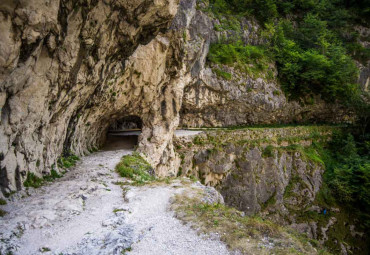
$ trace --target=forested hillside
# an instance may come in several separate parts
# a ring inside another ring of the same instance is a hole
[[[225,64],[246,63],[251,59],[259,59],[266,58],[276,62],[280,82],[284,91],[289,97],[294,99],[308,97],[312,94],[321,94],[327,101],[338,100],[347,100],[360,92],[357,84],[358,74],[356,62],[365,63],[370,59],[370,49],[363,46],[359,40],[370,40],[370,38],[361,38],[359,30],[362,25],[368,25],[370,14],[370,1],[343,1],[339,0],[309,1],[276,1],[270,0],[266,1],[254,0],[211,0],[209,8],[216,16],[231,17],[224,20],[228,28],[234,26],[238,30],[238,18],[244,16],[255,16],[264,28],[262,34],[265,38],[264,44],[256,46],[244,46],[237,34],[234,38],[226,40],[212,46],[209,58],[210,61]],[[264,62],[259,61],[259,68],[266,69]]]

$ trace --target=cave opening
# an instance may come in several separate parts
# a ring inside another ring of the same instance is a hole
[[[137,146],[139,137],[141,133],[142,125],[142,121],[140,117],[135,115],[130,115],[119,119],[115,121],[109,126],[106,141],[103,149],[106,150],[132,149]]]

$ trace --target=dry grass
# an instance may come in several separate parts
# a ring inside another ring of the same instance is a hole
[[[174,199],[171,207],[176,213],[176,217],[203,233],[218,233],[221,240],[227,244],[230,250],[234,251],[238,251],[244,254],[329,254],[319,245],[317,241],[309,239],[303,235],[299,234],[292,230],[280,226],[270,221],[257,217],[252,217],[244,216],[243,213],[235,209],[219,204],[209,204],[202,202],[202,194],[199,190],[189,194],[178,194]]]

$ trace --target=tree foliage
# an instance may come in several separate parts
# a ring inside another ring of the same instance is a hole
[[[349,96],[357,93],[358,85],[356,84],[358,72],[357,68],[351,57],[346,54],[346,50],[338,43],[333,35],[327,28],[326,22],[319,20],[317,16],[307,15],[302,21],[299,27],[294,28],[291,22],[287,20],[279,22],[273,35],[271,45],[275,55],[280,79],[282,87],[288,96],[296,98],[310,94],[318,94],[322,95],[324,99],[331,101],[338,99],[345,99]]]
[[[252,75],[258,73],[267,71],[268,65],[271,61],[269,56],[265,49],[261,46],[244,45],[239,41],[235,43],[215,43],[210,46],[210,50],[208,56],[208,60],[214,63],[227,65],[235,67],[242,71]]]
[[[232,14],[242,16],[255,16],[264,28],[264,32],[270,43],[265,53],[269,52],[269,56],[274,56],[277,64],[279,80],[285,93],[291,98],[295,99],[319,93],[326,101],[344,101],[358,93],[358,85],[356,85],[358,73],[354,60],[363,61],[370,59],[370,50],[365,48],[357,41],[359,37],[358,33],[353,31],[353,24],[360,21],[364,23],[368,21],[366,4],[369,0],[357,1],[331,0],[293,0],[289,1],[279,0],[210,0],[210,7],[215,13],[228,15]],[[215,60],[216,50],[220,51],[219,57],[224,55],[225,59],[217,59],[228,62],[233,60],[241,61],[234,58],[234,48],[228,46],[228,48],[219,46],[211,48],[209,60]],[[239,49],[243,46],[238,45]]]
[[[329,149],[326,153],[325,162],[326,169],[325,176],[326,181],[329,185],[334,195],[341,204],[349,208],[353,208],[363,220],[363,225],[368,228],[370,224],[370,152],[369,139],[364,139],[363,135],[360,139],[355,139],[351,133],[344,132],[335,134],[331,143]]]

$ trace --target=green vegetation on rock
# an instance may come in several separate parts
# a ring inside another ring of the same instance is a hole
[[[364,136],[361,141],[356,141],[352,134],[343,132],[334,134],[333,141],[329,144],[329,148],[321,150],[322,156],[326,166],[325,179],[333,194],[341,205],[347,208],[362,219],[360,225],[367,229],[370,229],[370,147],[369,136],[365,141]]]
[[[353,247],[358,246],[362,249],[367,249],[365,239],[361,239],[349,233],[349,225],[356,226],[357,231],[364,232],[367,237],[369,235],[370,219],[370,168],[369,137],[358,135],[358,131],[355,137],[347,130],[335,131],[330,141],[323,143],[314,143],[310,146],[303,149],[304,155],[311,161],[319,163],[325,167],[325,170],[321,187],[315,198],[314,205],[327,210],[326,216],[321,212],[302,210],[295,212],[298,216],[299,222],[317,222],[318,227],[326,227],[331,217],[336,217],[336,223],[328,231],[328,241],[324,243],[333,253],[341,253],[337,241],[343,242]],[[285,190],[284,197],[290,197],[294,183],[301,180],[296,177],[292,177],[291,181]],[[303,148],[296,147],[301,153]]]
[[[193,162],[193,166],[187,164],[182,159],[182,173],[187,175],[192,174],[197,177],[203,182],[205,178],[201,169],[213,165],[203,162],[208,161],[221,165],[228,162],[224,160],[228,154],[238,152],[235,167],[228,176],[237,183],[245,178],[240,171],[239,162],[250,162],[242,156],[255,149],[260,152],[265,161],[274,164],[285,164],[282,155],[289,155],[297,159],[296,163],[302,162],[308,178],[321,173],[325,169],[324,176],[319,178],[321,183],[320,191],[312,196],[313,200],[304,202],[308,207],[298,207],[292,201],[308,198],[297,195],[297,189],[302,190],[310,188],[310,184],[297,171],[298,165],[294,164],[288,173],[283,165],[281,168],[285,174],[290,173],[289,182],[283,192],[283,196],[285,208],[297,219],[297,224],[315,222],[317,229],[318,241],[323,239],[321,228],[327,228],[328,224],[332,224],[326,232],[328,239],[324,243],[332,253],[340,253],[340,243],[353,247],[360,247],[352,251],[366,250],[366,242],[368,234],[370,214],[370,177],[370,136],[360,128],[354,128],[343,126],[293,126],[278,127],[245,127],[221,128],[207,131],[194,137],[192,145],[179,144],[178,150],[181,155],[186,155],[186,162]],[[276,205],[278,197],[271,192],[267,200],[259,203],[264,215],[279,214]],[[355,226],[357,233],[364,233],[362,238],[351,235],[350,225]],[[255,174],[255,180],[258,184],[261,180],[259,176]],[[334,223],[330,223],[333,216],[336,219]],[[192,153],[187,152],[187,148],[192,148]],[[225,184],[228,179],[222,179]],[[324,208],[328,213],[323,214]],[[219,224],[221,220],[215,219]]]
[[[250,74],[259,74],[267,68],[267,63],[275,62],[282,88],[288,97],[292,99],[309,98],[316,94],[322,95],[323,99],[329,102],[339,101],[344,102],[359,94],[359,88],[357,83],[358,69],[354,60],[366,63],[370,58],[370,49],[364,47],[358,40],[369,41],[369,38],[360,38],[360,33],[352,28],[356,26],[367,26],[370,21],[370,0],[356,1],[328,0],[294,1],[254,0],[209,0],[209,6],[203,11],[212,13],[220,21],[221,25],[215,27],[215,31],[234,31],[235,37],[228,37],[226,41],[222,39],[219,43],[211,45],[208,60],[215,63],[235,66]],[[240,40],[240,17],[256,18],[262,26],[261,34],[266,38],[263,46],[244,45]],[[226,25],[231,22],[236,25]]]
[[[43,185],[43,179],[39,177],[37,177],[34,173],[30,172],[28,172],[27,175],[27,177],[23,184],[24,184],[25,187],[30,187],[37,188]]]
[[[241,71],[253,76],[256,76],[267,71],[271,61],[263,47],[260,46],[244,45],[239,41],[235,43],[219,43],[211,44],[208,56],[208,61],[218,64],[222,64],[234,67]],[[231,79],[231,73],[230,77],[223,73],[222,74],[218,68],[215,71],[217,75],[221,76],[227,79]]]
[[[357,81],[358,71],[355,63],[347,53],[344,47],[338,43],[332,33],[328,30],[326,22],[320,20],[317,16],[308,14],[300,23],[300,26],[294,26],[292,21],[288,20],[283,20],[279,22],[277,26],[270,29],[274,31],[271,38],[271,49],[274,53],[278,70],[278,75],[282,88],[289,97],[294,98],[302,97],[313,94],[320,94],[326,101],[349,99],[347,98],[358,93],[358,89]]]
[[[3,199],[0,199],[0,205],[6,205],[7,203],[7,201]]]
[[[63,177],[64,172],[61,173],[61,174],[56,171],[57,170],[52,169],[49,175],[44,176],[43,179],[49,182],[51,182],[55,180],[56,179]]]
[[[7,212],[1,209],[0,210],[0,217],[4,217],[7,213]]]
[[[80,159],[78,156],[71,154],[70,155],[66,157],[62,157],[58,159],[58,166],[62,168],[68,168],[72,167],[76,165],[77,161],[81,160]]]
[[[219,69],[213,69],[213,70],[219,78],[220,77],[221,77],[225,79],[226,80],[231,80],[232,78],[232,74],[227,72],[225,72]]]
[[[116,169],[117,172],[123,177],[129,178],[133,180],[136,184],[143,184],[147,182],[153,181],[155,179],[154,175],[154,171],[150,164],[141,156],[139,155],[140,154],[135,152],[131,155],[126,155],[122,157],[121,161],[117,164]]]

